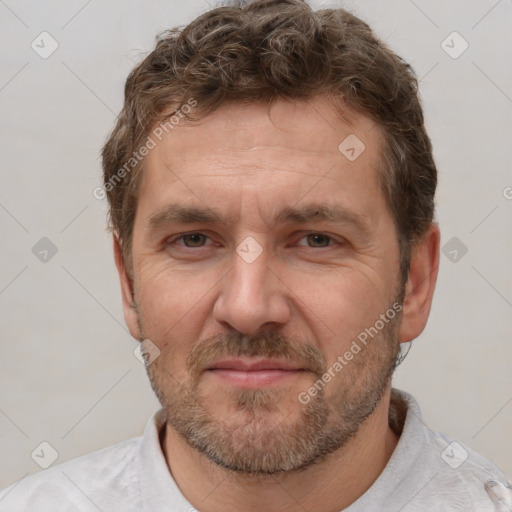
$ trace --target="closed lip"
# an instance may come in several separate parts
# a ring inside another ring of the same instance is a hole
[[[218,361],[207,368],[207,370],[228,370],[245,371],[249,372],[253,371],[274,370],[297,371],[305,369],[290,362],[274,359],[267,359],[249,360],[237,358],[235,359],[229,359]]]

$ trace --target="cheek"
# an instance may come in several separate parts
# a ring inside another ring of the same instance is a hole
[[[148,257],[137,267],[136,298],[144,336],[150,339],[161,350],[162,360],[168,370],[174,373],[185,367],[185,362],[193,345],[206,336],[208,329],[211,336],[211,324],[209,320],[212,314],[215,298],[221,284],[225,270],[214,266],[193,271],[180,269],[155,260],[160,259]]]
[[[289,286],[297,298],[296,303],[299,315],[304,319],[320,344],[320,348],[328,360],[336,359],[364,329],[374,324],[381,314],[388,309],[392,295],[388,283],[369,277],[368,273],[357,272],[353,269],[333,269],[324,275],[307,275],[303,273],[288,277],[294,284]]]
[[[185,278],[178,273],[159,269],[148,265],[141,268],[136,288],[136,299],[145,335],[158,344],[163,344],[178,337],[184,341],[194,334],[195,327],[200,325],[199,319],[207,297],[203,297],[208,289],[203,281],[197,278]]]

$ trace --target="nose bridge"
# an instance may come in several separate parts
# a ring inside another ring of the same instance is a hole
[[[269,288],[271,279],[270,277],[271,273],[268,267],[268,255],[262,254],[255,258],[245,258],[243,254],[239,255],[241,251],[247,248],[240,244],[233,259],[233,265],[231,275],[228,279],[231,281],[230,292],[237,296],[244,297],[250,302],[263,300],[266,292]]]
[[[275,277],[269,266],[269,259],[263,248],[257,249],[251,240],[246,240],[237,247],[237,251],[233,255],[233,262],[231,270],[223,279],[220,292],[215,305],[214,312],[217,321],[228,324],[233,328],[245,334],[250,334],[255,332],[266,323],[285,323],[289,317],[287,301],[276,281]]]

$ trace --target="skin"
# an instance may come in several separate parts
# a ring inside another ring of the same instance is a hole
[[[196,125],[179,124],[146,157],[133,234],[133,272],[128,273],[118,239],[114,237],[114,250],[122,288],[125,319],[134,338],[149,338],[161,351],[160,357],[149,367],[152,380],[168,408],[177,395],[185,398],[193,380],[187,360],[196,346],[205,346],[212,337],[235,332],[251,336],[269,329],[315,351],[328,367],[349,348],[353,340],[391,306],[399,288],[399,254],[396,230],[378,181],[377,169],[382,141],[380,130],[371,120],[347,108],[348,118],[342,121],[325,99],[319,98],[305,102],[276,101],[273,105],[225,105]],[[390,381],[386,382],[374,411],[358,426],[357,433],[338,449],[304,468],[267,475],[227,471],[195,449],[168,423],[161,442],[170,471],[185,497],[200,511],[243,510],[282,510],[335,511],[347,507],[368,489],[383,470],[399,439],[388,425]],[[305,409],[296,397],[317,380],[310,371],[300,371],[269,385],[252,385],[250,393],[263,399],[250,410],[235,405],[241,387],[199,367],[194,398],[214,421],[233,434],[230,438],[240,451],[247,447],[245,426],[252,425],[256,449],[292,429]],[[439,229],[433,224],[414,247],[401,317],[388,339],[398,342],[409,342],[423,331],[428,317],[437,276],[439,252]],[[358,355],[324,388],[323,397],[330,410],[329,425],[342,422],[332,411],[344,404],[335,402],[340,395],[357,401],[374,374],[378,374],[385,345],[376,343]],[[302,206],[327,202],[349,210],[360,217],[364,229],[349,222],[317,221],[272,224],[272,213],[284,206]],[[214,223],[166,223],[155,228],[149,220],[169,204],[192,205],[220,212],[226,221]],[[354,133],[367,147],[353,163],[340,153],[337,146],[350,134]],[[252,263],[245,261],[235,250],[249,236],[255,239],[263,251]],[[183,233],[201,233],[210,238],[186,238],[199,246],[186,247]],[[273,393],[273,401],[265,400],[262,388]],[[316,233],[331,237],[324,247],[325,238],[307,237]]]

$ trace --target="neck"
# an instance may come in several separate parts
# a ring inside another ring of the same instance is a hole
[[[173,477],[184,496],[197,509],[206,512],[219,512],[229,510],[290,512],[303,509],[313,512],[339,511],[349,506],[368,490],[384,469],[396,446],[398,438],[388,425],[390,394],[389,388],[373,413],[364,423],[358,432],[347,444],[318,463],[303,470],[260,476],[235,474],[220,468],[190,446],[167,424],[162,444],[166,460]]]

